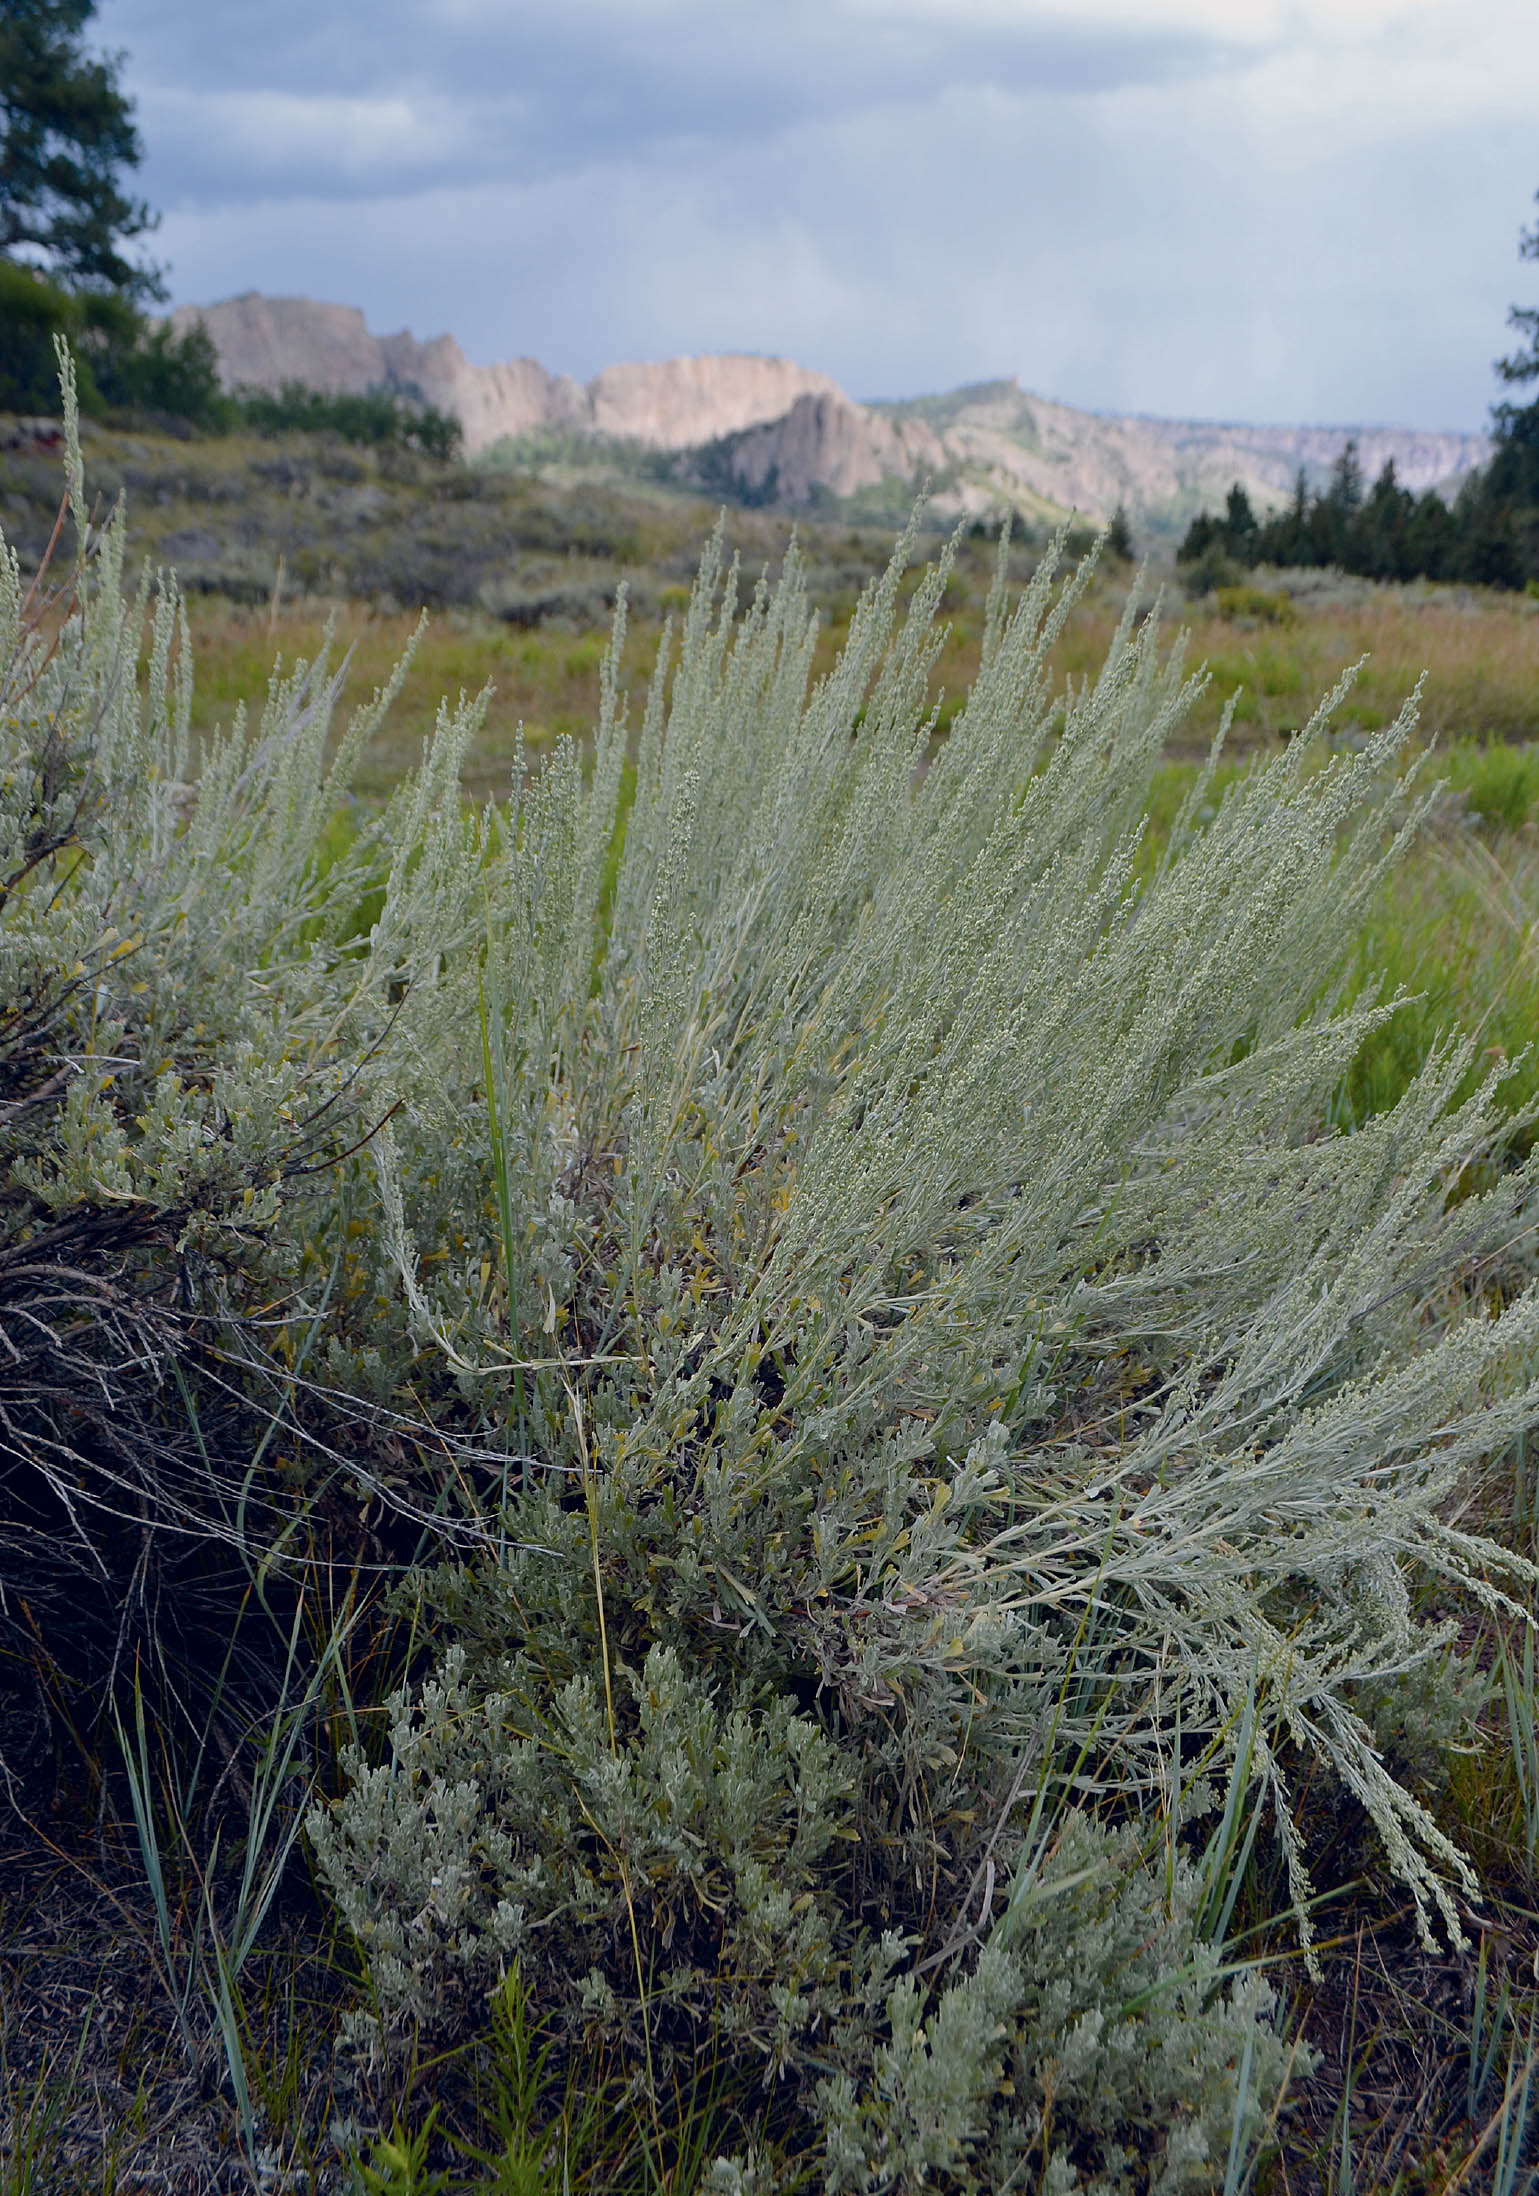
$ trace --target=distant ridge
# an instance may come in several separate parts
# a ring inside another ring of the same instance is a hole
[[[721,354],[610,366],[585,385],[524,358],[484,367],[470,363],[453,336],[373,335],[358,307],[251,292],[207,306],[181,306],[170,317],[178,333],[201,321],[214,341],[224,382],[276,389],[286,379],[337,392],[388,386],[459,417],[468,454],[555,434],[621,441],[676,455],[679,482],[785,507],[931,483],[937,515],[982,514],[1007,502],[1037,520],[1076,510],[1090,519],[1105,519],[1121,504],[1143,526],[1174,529],[1201,506],[1216,507],[1237,479],[1262,510],[1286,500],[1299,469],[1316,486],[1352,438],[1369,479],[1391,458],[1404,487],[1452,489],[1490,454],[1484,435],[1391,428],[1258,426],[1091,413],[1022,391],[1013,376],[905,402],[855,403],[829,376],[782,358]]]

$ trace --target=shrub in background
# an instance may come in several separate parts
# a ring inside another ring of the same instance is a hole
[[[408,449],[447,463],[459,456],[464,435],[458,419],[386,389],[332,394],[290,381],[278,393],[247,388],[231,396],[221,386],[215,345],[201,322],[177,335],[168,322],[152,322],[122,293],[106,290],[66,290],[30,267],[0,257],[0,409],[53,413],[59,397],[55,342],[66,340],[74,348],[77,400],[88,413],[112,410],[222,434],[244,426],[271,437],[294,431],[332,434],[355,444]]]
[[[1239,1876],[1264,1821],[1306,1932],[1310,1880],[1289,1791],[1324,1770],[1365,1810],[1423,1925],[1455,1933],[1470,1870],[1376,1749],[1364,1706],[1441,1647],[1415,1596],[1429,1577],[1520,1617],[1535,1573],[1449,1519],[1469,1469],[1535,1423],[1539,1308],[1524,1254],[1531,1169],[1455,1199],[1499,1134],[1494,1083],[1457,1103],[1468,1049],[1442,1046],[1392,1109],[1345,1136],[1324,1126],[1354,1052],[1394,1006],[1333,1007],[1356,923],[1419,809],[1397,766],[1411,719],[1336,754],[1328,700],[1304,735],[1217,792],[1217,750],[1141,884],[1139,827],[1163,741],[1197,688],[1131,608],[1093,685],[1055,694],[1045,656],[1085,577],[992,596],[981,674],[932,761],[928,685],[946,557],[902,601],[907,535],[821,681],[796,557],[745,606],[714,542],[633,742],[612,648],[590,770],[569,742],[506,803],[468,813],[458,783],[477,707],[444,708],[419,770],[341,853],[327,827],[372,712],[327,745],[341,675],[320,664],[275,680],[256,739],[239,722],[186,785],[189,660],[173,592],[159,597],[143,698],[116,520],[45,618],[9,563],[0,592],[6,1197],[0,1276],[27,1329],[27,1376],[1,1365],[7,1575],[39,1579],[55,1645],[104,1575],[126,1609],[175,1538],[273,1593],[360,1534],[358,1503],[398,1519],[396,1602],[430,1659],[344,1756],[345,1791],[310,1817],[317,1860],[367,1965],[358,2044],[385,2056],[473,2036],[514,1964],[557,2060],[617,2059],[642,2120],[719,2067],[741,2155],[716,2185],[752,2186],[754,2143],[850,2189],[1214,2187],[1252,2149],[1283,2067],[1264,1989],[1221,1954]],[[25,1323],[38,1285],[84,1314]]]
[[[1220,539],[1209,538],[1198,554],[1187,556],[1184,552],[1179,560],[1184,587],[1189,599],[1196,600],[1214,592],[1222,594],[1236,592],[1244,585],[1246,568],[1237,561]]]
[[[75,349],[78,400],[87,411],[98,415],[111,408],[183,423],[208,431],[227,431],[239,414],[220,389],[214,345],[201,325],[177,337],[166,323],[150,323],[126,294],[107,290],[66,290],[27,266],[0,257],[0,409],[53,414],[58,402],[57,340],[64,339]]]
[[[250,388],[239,391],[234,401],[237,417],[260,433],[270,435],[299,431],[333,434],[356,444],[411,449],[446,462],[460,455],[463,431],[458,420],[429,406],[417,404],[384,387],[358,393],[320,391],[296,382],[286,382],[277,393]]]
[[[1289,595],[1284,591],[1270,591],[1248,584],[1217,589],[1217,604],[1220,615],[1230,619],[1250,619],[1260,623],[1288,627],[1296,622],[1297,614]]]
[[[59,399],[55,339],[61,335],[77,343],[85,328],[86,300],[48,280],[33,268],[0,256],[0,408],[21,412],[52,413]],[[93,377],[87,371],[79,376],[79,396],[88,410],[100,410],[102,401]]]
[[[126,410],[184,423],[207,432],[227,432],[239,419],[238,409],[220,387],[216,347],[200,323],[177,336],[166,321],[152,325],[140,322],[130,332],[130,338],[104,348],[91,359],[96,380],[107,404]]]

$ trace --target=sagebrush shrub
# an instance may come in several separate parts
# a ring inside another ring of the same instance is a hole
[[[1305,1929],[1309,1866],[1289,1808],[1290,1777],[1316,1763],[1363,1805],[1423,1922],[1456,1931],[1469,1868],[1379,1756],[1362,1706],[1440,1648],[1414,1594],[1430,1574],[1517,1614],[1534,1573],[1452,1521],[1469,1468],[1533,1424],[1539,1298],[1525,1283],[1531,1169],[1475,1176],[1499,1135],[1495,1083],[1458,1104],[1469,1048],[1443,1045],[1395,1108],[1345,1135],[1326,1126],[1356,1047],[1394,1004],[1338,1010],[1353,926],[1419,813],[1403,718],[1356,754],[1333,748],[1330,697],[1304,734],[1209,801],[1217,750],[1145,883],[1134,867],[1151,770],[1198,684],[1130,608],[1096,682],[1055,693],[1046,655],[1088,574],[992,596],[980,678],[940,742],[928,690],[946,555],[902,599],[909,533],[820,681],[795,550],[743,608],[716,539],[633,740],[611,648],[591,764],[570,744],[477,815],[459,793],[477,705],[444,708],[419,770],[339,854],[330,821],[368,717],[329,746],[340,672],[276,674],[260,734],[216,739],[187,787],[188,651],[166,583],[141,699],[117,522],[82,562],[55,637],[4,578],[6,975],[18,1097],[5,1112],[8,1271],[45,1264],[57,1230],[135,1215],[143,1348],[111,1369],[152,1432],[131,1460],[96,1435],[61,1455],[57,1382],[8,1404],[7,1501],[115,1515],[127,1480],[152,1521],[226,1539],[267,1581],[297,1570],[347,1488],[410,1524],[397,1594],[434,1666],[361,1726],[341,1800],[310,1823],[320,1867],[369,1964],[368,2038],[465,2035],[514,1958],[562,2052],[608,2047],[654,2104],[703,2063],[730,2067],[745,2131],[795,2152],[820,2142],[830,2187],[1204,2187],[1250,2142],[1281,2068],[1256,1982],[1222,1972],[1223,1859],[1264,1808]],[[174,1489],[148,1471],[153,1438],[174,1438]],[[212,1451],[198,1410],[228,1404]]]

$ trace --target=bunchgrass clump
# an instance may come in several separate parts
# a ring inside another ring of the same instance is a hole
[[[540,2035],[542,2082],[600,2062],[659,2174],[690,2150],[667,2105],[713,2071],[711,2188],[1238,2188],[1276,2116],[1289,2055],[1265,1980],[1226,1951],[1244,1873],[1267,1852],[1306,1946],[1314,1889],[1294,1791],[1326,1777],[1361,1814],[1425,1937],[1461,1939],[1474,1869],[1374,1740],[1372,1701],[1442,1651],[1423,1583],[1521,1629],[1537,1574],[1458,1510],[1470,1474],[1539,1419],[1539,1296],[1528,1280],[1531,1165],[1506,1166],[1498,1073],[1471,1080],[1472,1043],[1441,1040],[1386,1109],[1341,1126],[1344,1079],[1397,1004],[1353,992],[1352,945],[1426,799],[1405,759],[1414,712],[1351,748],[1332,740],[1340,687],[1283,754],[1221,779],[1218,747],[1148,860],[1140,836],[1163,746],[1202,686],[1131,607],[1095,680],[1056,690],[1047,655],[1092,567],[990,599],[980,674],[938,746],[927,692],[948,556],[904,590],[912,533],[862,598],[836,668],[812,678],[816,630],[795,556],[744,605],[717,537],[633,731],[621,685],[623,601],[590,761],[568,740],[506,801],[468,810],[459,775],[481,705],[450,707],[387,811],[348,837],[331,820],[385,694],[332,741],[341,674],[322,662],[274,677],[260,729],[217,740],[188,785],[191,659],[172,584],[124,605],[122,522],[88,528],[75,457],[76,573],[50,605],[0,572],[0,941],[4,986],[0,1306],[20,1342],[0,1368],[3,1622],[27,1583],[27,1644],[97,1681],[147,1787],[146,1713],[175,1733],[270,1718],[231,1901],[207,1859],[206,1995],[240,2048],[230,1959],[305,1796],[312,1853],[362,1965],[349,2031],[365,2081],[405,2081],[487,2036],[511,1988]],[[391,1589],[374,1662],[351,1660],[347,1568]],[[427,2137],[400,2124],[368,2170],[426,2170]],[[212,1636],[259,1605],[266,1645],[220,1661]],[[177,1589],[176,1653],[155,1632],[146,1582]],[[133,678],[143,618],[153,631],[147,697]]]

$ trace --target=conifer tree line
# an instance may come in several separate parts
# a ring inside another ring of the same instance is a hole
[[[1221,517],[1204,511],[1192,522],[1178,552],[1178,561],[1191,567],[1193,585],[1222,583],[1226,566],[1333,567],[1373,579],[1458,581],[1514,589],[1539,579],[1539,397],[1526,404],[1502,402],[1491,411],[1495,446],[1489,465],[1467,478],[1451,504],[1431,488],[1418,496],[1400,484],[1391,458],[1367,489],[1355,441],[1348,440],[1324,487],[1311,496],[1301,467],[1290,503],[1269,518],[1259,519],[1242,484],[1232,485]],[[1496,362],[1496,373],[1508,387],[1539,381],[1539,308],[1512,307],[1508,322],[1525,341],[1515,353]],[[1521,236],[1520,256],[1539,260],[1538,224]]]
[[[1191,523],[1178,552],[1178,562],[1191,567],[1193,585],[1222,584],[1228,566],[1331,567],[1372,579],[1461,581],[1513,590],[1539,576],[1539,407],[1502,407],[1519,425],[1510,433],[1500,422],[1491,464],[1466,479],[1452,504],[1431,488],[1418,495],[1401,485],[1391,458],[1369,489],[1365,484],[1355,441],[1347,442],[1325,486],[1311,496],[1301,468],[1289,504],[1268,518],[1259,518],[1242,483],[1232,485],[1221,517],[1204,511]]]

